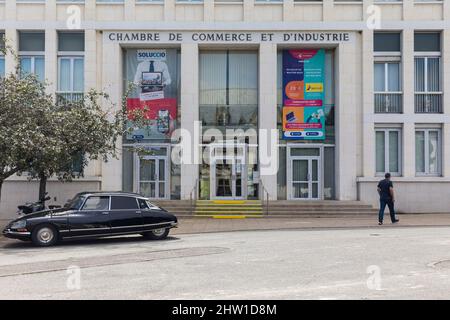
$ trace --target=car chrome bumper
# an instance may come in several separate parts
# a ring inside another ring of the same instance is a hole
[[[3,235],[6,237],[11,238],[18,238],[29,239],[31,235],[31,233],[30,232],[16,231],[10,229],[6,229],[3,231]]]

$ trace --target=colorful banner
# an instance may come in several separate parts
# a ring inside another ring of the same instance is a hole
[[[322,49],[317,50],[313,49],[301,49],[299,50],[283,50],[283,109],[282,113],[283,135],[283,139],[308,140],[325,140],[325,117],[323,101],[324,101],[324,85],[325,51]]]
[[[136,88],[127,100],[127,109],[132,110],[139,108],[146,108],[146,117],[150,120],[148,125],[144,128],[133,128],[127,135],[127,139],[135,140],[152,139],[168,139],[176,126],[177,114],[177,83],[178,61],[176,49],[127,49],[126,54],[127,80],[134,83]],[[132,126],[131,120],[128,126]]]

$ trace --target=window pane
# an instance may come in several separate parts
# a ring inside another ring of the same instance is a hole
[[[58,51],[84,51],[84,33],[82,32],[59,32],[58,35]]]
[[[415,154],[416,172],[420,173],[424,173],[425,171],[425,150],[424,135],[425,135],[424,131],[416,131],[415,136]]]
[[[86,201],[82,209],[83,210],[97,210],[99,211],[104,210],[108,210],[109,208],[109,197],[105,196],[97,197],[99,196],[92,196],[94,197],[89,197]]]
[[[222,105],[226,104],[227,61],[226,52],[202,52],[200,55],[200,105]]]
[[[19,31],[19,51],[45,51],[45,33],[43,32],[25,32],[21,31],[20,33]]]
[[[5,61],[3,57],[0,57],[0,77],[6,76],[5,75]]]
[[[429,173],[434,174],[435,174],[439,173],[438,162],[439,153],[438,136],[438,132],[436,131],[429,131],[429,139],[428,143],[429,147]]]
[[[415,91],[418,92],[424,92],[425,90],[425,74],[424,76],[425,68],[425,62],[424,64],[425,59],[423,58],[415,58]]]
[[[414,50],[417,52],[440,52],[441,50],[440,38],[441,38],[440,32],[435,32],[431,33],[415,33],[414,38]]]
[[[138,209],[138,204],[136,198],[130,197],[118,196],[114,196],[112,197],[111,198],[111,209],[114,210],[121,210],[119,209],[125,210],[129,209],[130,210],[134,209]]]
[[[258,71],[257,53],[253,52],[247,52],[244,51],[240,52],[229,52],[229,105],[257,105]]]
[[[399,63],[389,63],[388,66],[388,91],[392,91],[396,92],[400,91],[400,67]]]
[[[84,91],[84,60],[82,59],[75,59],[74,62],[74,72],[73,87],[74,85],[73,91],[81,92]]]
[[[375,63],[374,68],[375,79],[374,80],[375,91],[378,92],[384,92],[385,90],[385,64],[383,63]]]
[[[383,131],[376,131],[376,172],[385,172],[385,132]]]
[[[427,91],[432,92],[439,92],[440,90],[440,59],[438,58],[428,58],[428,65],[427,74],[428,86]]]
[[[59,71],[58,88],[59,91],[71,91],[70,82],[70,66],[71,62],[70,59],[64,58],[66,59],[60,59]]]
[[[397,131],[390,131],[389,134],[389,171],[392,172],[397,173],[400,171],[399,168],[399,132]]]
[[[44,57],[35,57],[35,70],[34,70],[36,75],[40,81],[44,81],[45,77],[45,68]]]
[[[146,200],[142,199],[138,199],[139,207],[141,209],[149,209],[149,207]]]
[[[32,73],[31,66],[31,58],[29,57],[22,57],[24,58],[20,58],[20,65],[21,75],[24,76]]]
[[[383,52],[399,52],[401,51],[400,40],[400,33],[375,33],[374,36],[374,51]]]

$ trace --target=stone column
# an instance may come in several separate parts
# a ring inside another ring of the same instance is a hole
[[[362,143],[363,149],[363,160],[362,158],[363,174],[364,177],[371,177],[375,176],[375,159],[374,155],[375,151],[375,137],[373,117],[374,115],[374,66],[374,54],[373,41],[374,35],[373,30],[364,29],[362,33],[362,82],[363,117],[363,124],[362,128],[363,132],[363,139]]]
[[[283,21],[290,21],[294,20],[294,1],[292,0],[284,0],[283,3]]]
[[[323,16],[322,20],[325,21],[330,21],[334,20],[334,0],[323,0]]]
[[[442,81],[443,101],[447,103],[443,105],[444,116],[447,120],[444,124],[443,132],[442,137],[443,137],[442,142],[443,157],[442,162],[443,163],[442,170],[442,174],[446,177],[450,177],[450,124],[448,120],[450,116],[450,104],[447,102],[450,101],[450,29],[445,29],[442,34],[442,64],[443,70]],[[450,1],[446,1],[448,8]]]
[[[122,54],[119,44],[111,42],[103,41],[102,66],[102,80],[103,90],[109,94],[111,102],[116,104],[117,108],[121,108],[121,98],[123,93],[122,72]],[[110,158],[108,162],[102,164],[102,190],[113,191],[122,190],[122,140],[118,139],[116,146],[118,153],[118,159]],[[88,35],[89,41],[92,39],[93,35],[90,31]],[[92,45],[90,44],[89,46],[92,51]]]
[[[410,29],[404,29],[402,35],[402,68],[403,72],[402,76],[403,80],[403,109],[405,121],[403,128],[403,177],[415,177],[415,126],[413,121],[415,113],[414,110],[414,36],[414,30]]]
[[[191,155],[191,160],[194,161],[194,152],[201,153],[195,146],[196,143],[200,143],[200,133],[195,132],[196,127],[195,122],[199,120],[199,51],[197,43],[185,43],[181,45],[181,127],[190,133],[192,143],[192,147],[190,151]],[[196,184],[199,174],[199,164],[192,162],[192,164],[181,164],[181,199],[189,199],[192,190]],[[199,140],[194,142],[194,139]]]
[[[124,17],[126,21],[135,21],[135,11],[136,1],[134,0],[126,0],[124,4]]]
[[[243,20],[246,21],[252,21],[253,19],[254,4],[254,0],[243,0],[243,12],[244,12],[243,16]]]
[[[259,146],[260,178],[269,195],[270,200],[277,200],[277,176],[276,172],[265,175],[262,167],[270,164],[263,165],[262,161],[266,162],[264,156],[268,155],[271,156],[271,164],[278,163],[278,148],[275,148],[275,154],[262,154],[262,145],[266,143],[267,150],[271,150],[270,146],[271,142],[262,140],[264,136],[270,138],[270,131],[277,128],[277,85],[276,81],[277,67],[277,45],[273,43],[260,43],[259,60],[259,130],[267,130],[265,135],[259,134]]]
[[[204,21],[206,22],[210,22],[214,21],[214,0],[204,0],[204,5],[203,3],[204,9]]]
[[[164,3],[164,20],[167,21],[173,21],[175,18],[175,0],[165,0]]]
[[[341,43],[336,51],[336,115],[336,194],[338,200],[357,200],[357,194],[356,181],[357,171],[357,121],[361,121],[356,116],[357,112],[356,95],[359,94],[357,90],[357,82],[356,51],[360,44],[360,37],[355,36],[356,43]]]

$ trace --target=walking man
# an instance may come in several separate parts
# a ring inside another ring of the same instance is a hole
[[[381,180],[378,184],[377,188],[380,198],[379,222],[379,226],[383,224],[384,213],[386,205],[388,206],[392,223],[396,223],[400,221],[395,217],[394,202],[395,202],[394,195],[394,191],[390,173],[385,173],[385,179]]]

